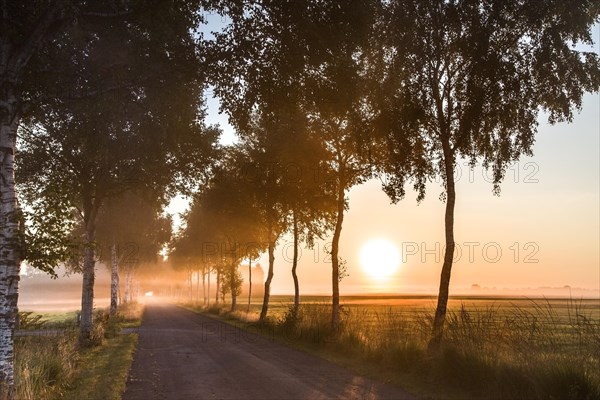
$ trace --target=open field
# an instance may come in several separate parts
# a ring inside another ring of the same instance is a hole
[[[495,324],[512,321],[516,319],[527,319],[539,329],[551,331],[567,329],[576,325],[598,326],[600,322],[600,299],[541,298],[473,296],[469,297],[451,297],[448,303],[449,314],[459,314],[466,311],[470,316],[491,327]],[[434,314],[437,297],[431,296],[386,296],[345,296],[340,299],[344,313],[355,317],[360,314],[364,324],[375,323],[383,317],[388,318],[400,319],[408,323],[414,323]],[[293,296],[271,296],[269,308],[269,316],[276,320],[285,316],[293,302]],[[303,296],[300,303],[306,307],[327,309],[331,300],[326,296]],[[248,319],[257,319],[261,309],[262,299],[253,298]],[[238,300],[238,310],[247,311],[247,299]]]

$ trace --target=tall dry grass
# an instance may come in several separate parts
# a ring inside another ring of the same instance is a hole
[[[24,330],[37,330],[26,335],[17,337],[15,343],[15,375],[16,399],[23,400],[36,400],[59,399],[70,393],[75,376],[87,368],[91,367],[82,362],[82,356],[90,352],[93,348],[105,345],[107,341],[116,337],[124,326],[138,325],[144,308],[136,303],[126,305],[119,308],[117,316],[112,318],[108,316],[107,310],[99,309],[94,312],[94,324],[91,343],[91,348],[79,348],[78,337],[78,329],[75,318],[56,324],[44,323],[43,319],[31,313],[22,313],[20,320],[20,328]]]
[[[600,322],[582,307],[582,301],[570,300],[565,309],[558,309],[552,302],[545,300],[531,300],[528,305],[516,305],[507,309],[493,306],[477,308],[464,305],[448,312],[444,334],[445,340],[440,352],[428,352],[428,342],[432,329],[433,312],[412,311],[404,313],[394,306],[384,310],[362,306],[344,308],[342,325],[339,332],[332,332],[330,326],[330,307],[324,304],[302,305],[297,311],[292,308],[273,324],[273,328],[286,339],[298,341],[340,352],[407,374],[413,374],[418,379],[452,388],[462,395],[476,397],[516,399],[600,399]]]
[[[18,337],[15,343],[15,374],[16,398],[25,400],[32,399],[45,399],[60,398],[64,392],[68,390],[70,381],[77,369],[79,358],[79,354],[77,350],[77,333],[75,330],[30,336]]]

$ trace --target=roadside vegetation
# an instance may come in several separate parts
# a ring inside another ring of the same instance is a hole
[[[108,311],[103,309],[96,311],[92,346],[84,348],[79,347],[76,313],[60,314],[44,314],[22,313],[20,317],[21,330],[34,330],[28,335],[18,336],[16,340],[15,361],[16,398],[20,400],[84,399],[88,400],[120,399],[124,390],[138,335],[133,333],[121,334],[121,328],[140,325],[142,306],[138,304],[129,304],[120,308],[116,317],[108,317]]]
[[[263,335],[382,380],[395,383],[424,398],[561,399],[600,399],[600,323],[590,304],[580,300],[564,300],[560,302],[543,299],[537,299],[501,306],[502,300],[497,303],[481,301],[482,305],[461,303],[449,309],[443,346],[435,352],[430,351],[428,344],[432,328],[434,310],[417,309],[409,305],[385,306],[361,305],[343,306],[341,327],[337,333],[331,329],[330,306],[324,303],[311,303],[302,305],[295,311],[293,306],[282,309],[266,322],[258,322],[256,311],[229,313],[226,307],[194,308],[207,314],[218,317],[241,328]]]

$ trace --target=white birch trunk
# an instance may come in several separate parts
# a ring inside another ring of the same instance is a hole
[[[216,291],[215,300],[215,304],[219,305],[219,298],[220,280],[220,275],[221,275],[219,270],[217,270],[216,283]]]
[[[133,286],[134,290],[132,292],[131,302],[137,302],[139,298],[141,288],[140,283],[140,282],[136,280]]]
[[[190,268],[188,271],[189,287],[189,302],[192,303],[193,303],[193,272]]]
[[[118,302],[119,280],[117,246],[114,242],[111,249],[111,259],[112,263],[111,268],[111,294],[110,315],[115,316],[117,312]]]
[[[212,268],[208,267],[207,278],[207,305],[210,306],[210,290],[211,276],[210,271],[211,273],[211,269]]]
[[[202,283],[203,301],[203,305],[206,305],[207,300],[206,287],[206,266],[203,266],[202,273]]]
[[[233,258],[231,262],[230,270],[231,278],[230,284],[231,298],[231,312],[232,312],[236,310],[237,302],[237,294],[236,292],[237,288],[235,282],[236,284],[236,278],[237,266],[235,262],[235,258]]]
[[[249,274],[249,278],[248,295],[248,304],[247,311],[249,314],[251,305],[252,289],[252,275],[251,258],[249,258],[248,270]]]
[[[197,305],[199,303],[200,293],[200,271],[199,268],[196,272],[197,276],[196,283],[196,301]]]
[[[16,145],[16,136],[19,119],[16,110],[17,100],[15,94],[11,92],[12,85],[8,84],[0,98],[0,225],[0,397],[14,398],[14,331],[18,310],[17,305],[21,263],[18,206],[15,190],[14,169],[14,153]]]
[[[264,294],[262,307],[261,312],[259,317],[260,321],[264,321],[267,316],[270,297],[270,287],[271,283],[274,273],[273,271],[274,267],[274,263],[275,255],[274,257],[275,245],[275,241],[270,240],[268,246],[269,267],[268,270],[267,278],[264,285]],[[269,229],[271,237],[272,231],[273,230]]]
[[[64,6],[63,2],[53,2],[51,6],[42,16],[24,40],[15,49],[10,37],[11,33],[2,31],[0,38],[0,398],[13,399],[15,394],[14,381],[14,332],[18,311],[17,307],[20,275],[21,254],[20,243],[20,228],[14,176],[14,157],[16,146],[17,131],[20,121],[18,107],[21,95],[19,88],[20,78],[30,59],[38,49],[43,40],[47,38],[50,29]],[[7,3],[3,2],[3,12]]]
[[[124,296],[124,302],[125,304],[130,303],[131,297],[131,286],[130,288],[131,282],[131,270],[127,268],[126,275],[125,283]]]
[[[84,256],[81,311],[80,332],[80,343],[85,346],[89,345],[93,330],[94,287],[95,275],[95,237],[94,212],[90,210],[88,215],[85,219],[86,229],[86,246]]]

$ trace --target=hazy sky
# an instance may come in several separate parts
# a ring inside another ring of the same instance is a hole
[[[453,268],[452,288],[469,288],[474,282],[484,287],[513,288],[568,285],[593,289],[600,289],[600,263],[599,252],[600,234],[599,165],[600,99],[599,95],[587,95],[582,112],[572,124],[540,125],[533,157],[521,159],[507,174],[499,197],[492,195],[492,186],[479,168],[471,171],[462,164],[456,191],[455,239],[463,252]],[[342,281],[342,293],[369,291],[407,292],[436,290],[443,256],[444,204],[437,198],[443,190],[439,183],[430,183],[426,200],[417,206],[415,193],[409,192],[404,201],[392,206],[377,180],[352,188],[349,194],[349,210],[346,216],[341,237],[340,254],[347,261],[349,276]],[[401,250],[402,265],[389,281],[371,280],[364,274],[359,263],[359,253],[365,242],[376,238],[388,239]],[[300,258],[299,274],[305,292],[326,292],[330,287],[330,265],[325,262],[325,241],[313,250],[304,249]],[[275,293],[292,292],[289,257],[285,257],[285,244],[292,240],[286,236],[276,252],[275,277],[273,283]],[[260,262],[266,267],[265,257]]]
[[[598,290],[600,286],[600,153],[600,95],[585,95],[582,111],[571,124],[562,123],[550,126],[542,114],[532,157],[524,157],[508,171],[499,197],[492,195],[492,186],[479,168],[472,171],[462,164],[456,191],[455,238],[462,254],[453,267],[451,287],[455,292],[463,291],[475,283],[488,288],[518,288],[567,285]],[[347,261],[349,275],[341,283],[342,294],[379,291],[396,293],[435,292],[439,283],[439,274],[443,257],[444,205],[438,198],[443,189],[438,182],[429,183],[426,200],[417,206],[415,193],[408,192],[405,200],[392,206],[377,179],[351,189],[349,196],[349,210],[346,216],[341,237],[340,256]],[[401,265],[388,280],[370,278],[360,266],[359,255],[364,243],[376,238],[384,238],[394,243],[401,252]],[[327,239],[314,249],[303,249],[298,266],[302,293],[328,293],[330,289],[330,265],[326,261]],[[291,237],[285,237],[277,248],[273,293],[292,293],[293,287],[290,272],[290,259],[284,254]],[[224,115],[218,113],[218,99],[208,98],[208,123],[219,123],[224,132],[222,143],[230,143],[235,140],[235,134]],[[599,53],[600,31],[597,25],[594,29],[595,49]],[[180,211],[184,202],[176,201],[170,211]],[[264,256],[260,261],[266,269],[267,262]]]

